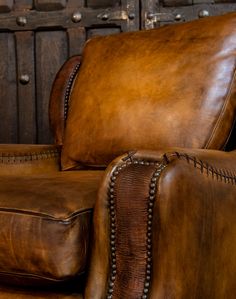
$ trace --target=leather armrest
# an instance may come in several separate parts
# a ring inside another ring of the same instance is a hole
[[[0,175],[11,175],[32,174],[36,174],[38,173],[60,171],[60,146],[52,145],[37,145],[15,144],[0,144]]]
[[[236,267],[236,162],[236,151],[227,153],[219,151],[186,149],[176,148],[157,152],[144,152],[130,153],[115,160],[109,167],[100,190],[94,213],[94,243],[85,299],[109,298],[112,294],[112,299],[159,298],[204,298],[213,299],[234,298]]]

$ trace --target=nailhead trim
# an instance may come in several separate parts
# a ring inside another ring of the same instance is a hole
[[[152,176],[149,188],[148,210],[147,221],[147,239],[146,243],[147,249],[147,253],[146,272],[144,286],[143,293],[141,298],[144,299],[148,299],[147,295],[149,291],[151,277],[152,261],[152,225],[153,215],[154,201],[156,197],[157,187],[157,183],[161,173],[166,166],[165,164],[158,164],[156,169]]]
[[[126,162],[116,167],[113,172],[110,179],[108,191],[109,202],[110,224],[110,243],[111,265],[111,273],[109,279],[108,285],[108,289],[106,299],[112,299],[113,295],[114,284],[116,277],[117,272],[116,257],[116,221],[115,200],[114,187],[117,179],[117,175],[121,172],[120,171],[129,165],[133,164],[136,165],[145,165],[143,166],[153,165],[157,166],[157,167],[152,177],[150,182],[148,203],[147,210],[148,210],[147,223],[147,236],[146,245],[147,249],[146,270],[145,280],[143,292],[142,299],[146,299],[149,291],[151,277],[152,259],[152,227],[153,209],[156,191],[156,185],[161,172],[166,166],[165,164],[159,164],[158,162],[148,161],[139,160],[130,158],[130,160],[125,159]]]
[[[67,118],[69,103],[69,101],[71,90],[73,83],[74,80],[79,70],[81,63],[79,62],[80,63],[76,64],[69,78],[66,89],[65,93],[64,102],[64,120],[68,119]]]
[[[121,170],[131,164],[138,165],[155,165],[157,167],[151,179],[149,189],[149,194],[147,210],[148,211],[147,220],[147,237],[146,246],[147,250],[146,267],[146,272],[143,293],[141,299],[147,299],[151,280],[152,260],[152,228],[153,210],[156,193],[157,183],[160,175],[163,170],[170,162],[169,158],[174,156],[179,159],[184,159],[202,172],[200,173],[206,172],[207,176],[211,175],[212,179],[216,178],[216,179],[226,183],[230,183],[236,185],[236,176],[233,171],[222,169],[217,169],[205,162],[195,157],[189,156],[188,154],[175,152],[176,153],[164,154],[162,162],[145,161],[136,159],[134,159],[133,152],[122,160],[126,162],[115,168],[110,179],[108,194],[109,200],[110,224],[110,238],[111,260],[111,272],[108,285],[107,295],[106,299],[112,299],[113,295],[114,284],[117,272],[116,268],[116,219],[114,187],[117,177]]]
[[[59,156],[59,151],[57,150],[45,150],[47,151],[35,152],[27,153],[23,154],[19,153],[14,154],[12,153],[0,153],[0,163],[9,164],[19,163],[38,160],[43,160],[53,158],[55,158]]]

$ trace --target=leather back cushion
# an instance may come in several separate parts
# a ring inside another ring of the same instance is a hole
[[[68,169],[80,165],[105,166],[116,156],[129,150],[142,149],[149,149],[154,150],[169,146],[221,149],[226,143],[232,128],[235,116],[235,78],[234,80],[236,49],[236,12],[224,16],[212,17],[183,24],[177,24],[147,31],[134,32],[96,38],[87,43],[83,54],[81,68],[75,82],[71,96],[69,112],[66,127],[64,145],[62,156],[62,169]]]

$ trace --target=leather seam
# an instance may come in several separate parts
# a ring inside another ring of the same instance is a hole
[[[41,219],[49,221],[53,221],[58,222],[62,224],[69,224],[74,221],[75,218],[83,214],[90,213],[92,213],[92,209],[85,209],[81,211],[77,211],[63,218],[64,217],[57,218],[51,215],[44,213],[30,211],[17,209],[11,208],[6,208],[0,207],[0,215],[2,211],[4,213],[15,214],[21,216],[28,216],[41,218]]]
[[[109,243],[110,259],[110,270],[106,295],[106,299],[112,299],[117,274],[116,255],[116,216],[115,203],[116,197],[114,188],[115,188],[117,176],[123,169],[132,164],[137,164],[145,166],[153,165],[157,166],[150,180],[149,193],[149,198],[147,208],[148,212],[147,225],[147,237],[149,231],[151,231],[153,212],[153,202],[158,196],[158,187],[157,187],[160,175],[167,165],[171,163],[173,157],[182,160],[182,159],[196,168],[200,170],[201,173],[205,173],[213,179],[215,178],[225,183],[231,183],[236,186],[236,176],[234,172],[229,170],[214,167],[202,160],[184,153],[175,152],[171,153],[165,153],[160,161],[150,161],[147,159],[135,159],[134,154],[136,152],[130,152],[127,156],[122,159],[122,163],[115,167],[110,177],[108,189],[108,207],[110,223]],[[148,298],[148,294],[150,289],[151,280],[152,258],[152,248],[151,235],[146,241],[147,258],[146,263],[146,272],[142,295],[142,298]]]
[[[6,153],[0,153],[0,163],[7,164],[22,163],[26,162],[30,162],[34,161],[41,160],[51,159],[59,157],[60,152],[57,150],[48,150],[40,152],[21,153],[10,153],[12,152]]]
[[[68,281],[71,277],[70,277],[63,279],[56,279],[48,277],[35,274],[29,273],[10,272],[6,271],[0,271],[0,275],[5,275],[19,277],[32,278],[41,279],[49,281],[58,282]],[[81,272],[76,274],[77,275],[82,275],[86,272],[84,271]]]
[[[235,81],[236,75],[236,70],[234,70],[234,73],[231,81],[229,87],[229,89],[226,96],[225,101],[218,116],[217,121],[213,129],[209,138],[204,147],[205,148],[207,149],[212,141],[212,140],[216,134],[216,132],[218,129],[222,120],[223,116],[229,101],[230,101],[231,96],[231,92]],[[224,143],[223,146],[225,143],[224,141]]]
[[[176,158],[180,160],[184,160],[189,164],[191,164],[195,168],[199,169],[202,174],[205,173],[209,178],[209,176],[213,179],[226,183],[231,183],[232,185],[236,185],[236,175],[234,171],[227,169],[218,168],[214,167],[206,162],[194,156],[191,156],[185,153],[174,152],[176,153],[172,153],[164,154],[163,158],[164,156],[165,163],[169,164],[171,162],[171,158]]]

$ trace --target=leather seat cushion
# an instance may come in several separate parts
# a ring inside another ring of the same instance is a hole
[[[234,123],[236,107],[235,93],[236,89],[235,79],[236,27],[236,12],[222,16],[211,17],[181,24],[177,24],[146,31],[133,32],[94,38],[87,43],[83,54],[81,66],[73,87],[65,132],[65,137],[62,158],[63,169],[68,169],[80,165],[105,166],[117,156],[127,151],[136,149],[155,150],[173,146],[180,147],[221,149],[225,146]]]
[[[25,285],[43,285],[66,282],[71,279],[75,279],[84,273],[86,264],[89,244],[90,226],[92,211],[96,197],[97,190],[104,171],[72,171],[70,172],[57,172],[49,174],[13,176],[0,176],[0,278],[1,282],[7,282]]]
[[[83,295],[81,294],[82,293],[65,291],[39,290],[27,288],[27,289],[20,288],[9,286],[11,287],[1,286],[0,287],[0,299],[52,299],[83,299]]]

